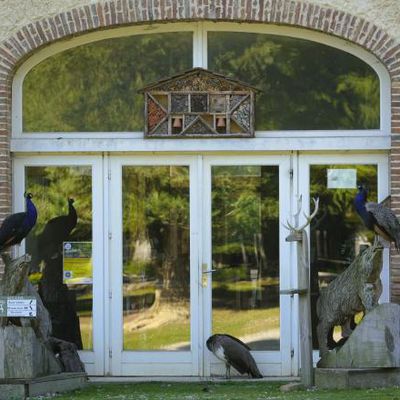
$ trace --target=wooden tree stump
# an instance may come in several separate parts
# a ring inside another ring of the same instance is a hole
[[[28,279],[29,264],[31,259],[29,255],[25,255],[16,259],[11,259],[8,254],[1,254],[5,266],[3,278],[0,284],[0,297],[9,298],[15,296],[27,296],[36,300],[36,317],[31,318],[21,317],[0,317],[0,378],[4,379],[23,378],[28,379],[46,375],[51,375],[65,371],[72,372],[84,372],[84,368],[79,358],[76,346],[68,342],[58,340],[51,337],[52,327],[50,316],[39,295]]]

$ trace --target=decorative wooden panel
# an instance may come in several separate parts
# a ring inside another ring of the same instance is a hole
[[[141,89],[145,97],[145,137],[170,138],[195,137],[254,137],[254,100],[257,89],[239,81],[199,68],[195,68],[184,73],[158,82]]]

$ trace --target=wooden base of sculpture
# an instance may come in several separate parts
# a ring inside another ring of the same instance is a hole
[[[37,338],[34,331],[31,327],[22,327],[10,325],[0,329],[0,379],[19,378],[35,378],[41,376],[60,373],[62,371],[59,363],[52,352],[41,343]]]
[[[380,387],[400,386],[400,304],[386,303],[375,307],[365,316],[343,345],[334,349],[323,355],[319,361],[315,370],[315,383],[318,388],[329,389],[368,388]]]
[[[377,306],[367,313],[356,328],[352,333],[343,346],[334,349],[323,355],[317,365],[320,368],[393,368],[400,367],[400,305],[392,303],[385,303]]]
[[[315,386],[320,389],[358,389],[379,388],[400,386],[400,368],[315,368]]]
[[[29,268],[30,257],[26,255],[13,260],[6,254],[1,254],[5,267],[3,278],[0,282],[0,297],[7,299],[15,299],[15,296],[26,296],[36,302],[36,317],[9,317],[8,311],[0,320],[0,399],[24,399],[30,396],[76,389],[82,387],[87,380],[86,374],[75,344],[52,337],[52,326],[49,314],[36,290],[29,281],[27,277]]]
[[[87,384],[87,378],[85,373],[60,373],[62,374],[51,375],[47,375],[43,377],[28,379],[0,379],[0,400],[16,400],[29,399],[35,396],[45,395],[46,399],[51,394],[66,392],[82,388]]]

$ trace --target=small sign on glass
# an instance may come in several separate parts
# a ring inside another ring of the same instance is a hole
[[[357,189],[357,169],[327,169],[327,189]]]

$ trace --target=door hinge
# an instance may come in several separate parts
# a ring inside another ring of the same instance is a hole
[[[290,168],[289,173],[290,178],[292,181],[294,173],[293,168]]]
[[[111,170],[108,170],[108,180],[111,180]]]
[[[111,240],[112,240],[112,234],[110,231],[108,234],[108,239]]]
[[[109,358],[112,358],[112,351],[113,350],[109,349]]]
[[[109,298],[111,301],[112,297],[112,292],[110,289],[109,294]]]
[[[294,352],[295,354],[294,349],[291,349],[290,355],[291,353],[291,358],[295,357],[294,356]]]

